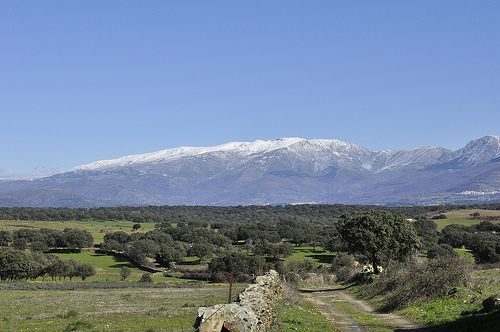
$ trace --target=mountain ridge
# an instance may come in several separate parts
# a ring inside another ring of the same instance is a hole
[[[227,205],[315,203],[374,204],[403,205],[461,203],[480,201],[500,201],[500,136],[489,135],[469,142],[461,149],[453,151],[437,146],[425,146],[407,149],[373,151],[367,148],[336,139],[306,139],[294,137],[265,141],[259,140],[252,142],[231,142],[211,147],[183,147],[95,162],[79,166],[57,174],[29,181],[0,181],[0,206],[16,204],[23,206],[59,206],[82,207],[124,205]],[[491,193],[480,196],[466,192],[478,192]]]

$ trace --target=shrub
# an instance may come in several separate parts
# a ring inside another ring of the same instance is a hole
[[[140,282],[143,283],[152,283],[153,281],[151,275],[151,273],[144,273],[141,277]]]
[[[330,271],[337,276],[337,280],[341,282],[343,281],[347,281],[353,278],[358,272],[355,266],[354,259],[350,254],[342,252],[338,252],[333,259],[331,264]]]
[[[428,250],[427,255],[428,258],[431,259],[439,257],[458,257],[458,253],[454,251],[452,247],[450,245],[442,243],[443,244],[433,246],[432,248]]]
[[[470,281],[471,273],[473,269],[473,263],[467,260],[457,257],[440,257],[424,262],[417,257],[415,256],[402,263],[393,262],[389,265],[384,273],[370,285],[366,286],[365,295],[372,296],[385,293],[386,297],[384,310],[390,310],[406,306],[423,301],[429,301],[447,293],[450,288],[460,286],[467,286]]]

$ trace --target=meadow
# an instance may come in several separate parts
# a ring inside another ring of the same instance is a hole
[[[197,308],[203,306],[210,306],[226,302],[228,294],[228,285],[219,285],[199,287],[167,288],[148,288],[96,289],[61,291],[56,290],[20,291],[5,290],[0,292],[0,323],[3,331],[136,331],[193,331],[192,326],[197,315]],[[241,292],[246,284],[234,284],[233,289],[234,294]]]
[[[500,211],[498,210],[471,209],[464,210],[456,210],[444,213],[448,219],[436,219],[434,220],[438,226],[438,230],[440,230],[448,225],[453,224],[458,224],[462,225],[469,226],[480,223],[482,220],[472,219],[470,215],[476,212],[480,213],[481,216],[496,216],[500,215]],[[492,223],[496,223],[500,222],[500,221],[491,221]]]

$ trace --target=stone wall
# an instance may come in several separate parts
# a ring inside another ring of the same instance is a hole
[[[257,332],[266,331],[275,316],[273,305],[281,297],[281,285],[279,275],[276,271],[272,270],[265,275],[257,277],[254,283],[249,285],[243,292],[239,294],[237,303],[221,304],[210,307],[200,307],[198,310],[198,317],[194,326],[197,332],[222,332],[226,331],[235,332]]]

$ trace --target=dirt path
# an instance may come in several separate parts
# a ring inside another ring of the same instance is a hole
[[[426,332],[430,332],[430,330],[420,327],[406,318],[402,316],[377,312],[366,302],[356,298],[348,293],[345,289],[339,286],[334,286],[329,288],[310,288],[301,291],[305,300],[312,303],[316,309],[331,320],[341,332],[389,331]],[[369,322],[364,324],[355,319],[357,314],[370,316]],[[380,322],[385,323],[385,329],[378,326]]]

